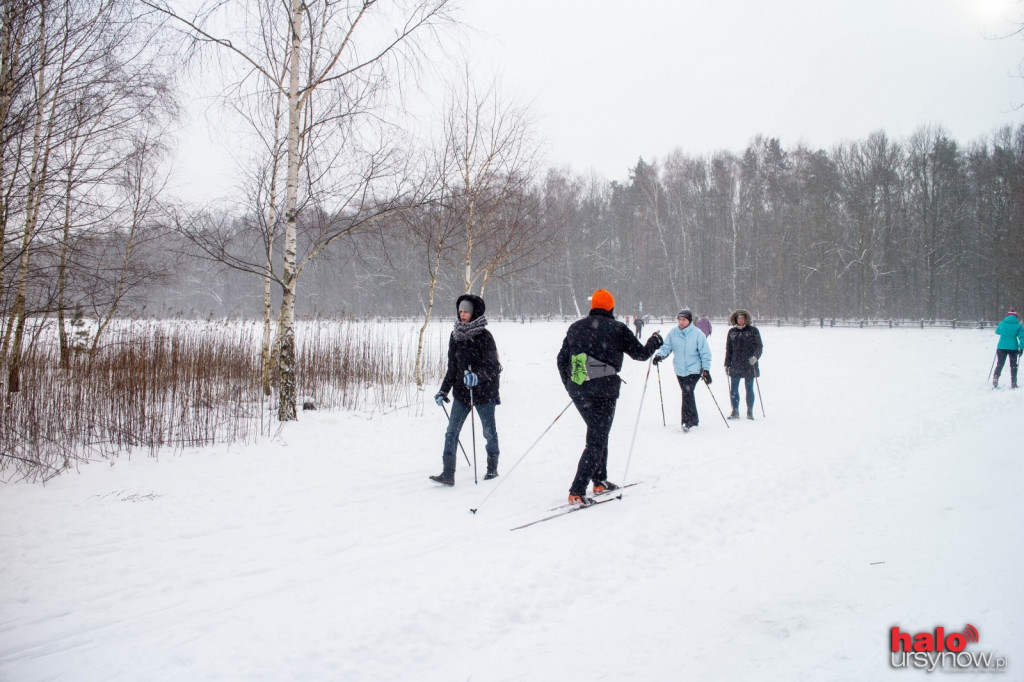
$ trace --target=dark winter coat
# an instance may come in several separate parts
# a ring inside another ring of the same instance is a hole
[[[661,344],[657,337],[650,338],[646,345],[642,344],[626,325],[616,320],[611,312],[601,309],[592,309],[586,317],[575,322],[569,327],[556,361],[561,380],[571,397],[603,397],[618,398],[620,390],[621,380],[617,372],[621,370],[624,352],[637,361],[647,360]],[[572,381],[572,356],[582,353],[595,360],[612,366],[616,373],[588,380],[579,385]]]
[[[759,330],[751,324],[752,320],[749,312],[739,309],[730,315],[729,322],[732,326],[728,332],[727,337],[724,363],[726,374],[732,377],[760,377],[759,363],[752,364],[750,358],[760,359],[763,351],[763,346]],[[746,316],[747,324],[743,327],[736,326],[737,318],[741,314]]]
[[[470,338],[456,341],[454,331],[449,340],[447,371],[440,390],[446,395],[451,390],[459,401],[470,405],[470,390],[466,387],[463,379],[465,370],[470,369],[478,376],[478,385],[473,388],[472,397],[473,404],[500,403],[499,386],[501,367],[494,338],[487,329],[482,329]],[[473,302],[474,310],[470,323],[485,314],[485,303],[481,297],[465,293],[456,300],[456,315],[458,315],[458,306],[464,299]]]

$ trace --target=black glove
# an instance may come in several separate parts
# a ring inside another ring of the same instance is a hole
[[[653,344],[653,350],[659,349],[664,343],[662,338],[659,333],[655,331],[648,340],[647,345],[652,346]]]
[[[701,375],[702,379],[704,380],[706,384],[711,385],[712,381],[710,374],[708,370],[702,370]]]
[[[655,354],[652,361],[652,364],[656,365],[660,363],[664,358],[663,356],[656,354]]]
[[[450,402],[450,400],[444,392],[440,391],[434,396],[435,403],[439,406],[443,406],[443,403]]]

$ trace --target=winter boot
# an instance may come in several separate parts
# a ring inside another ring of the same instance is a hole
[[[490,480],[495,478],[499,475],[497,471],[496,467],[494,468],[488,468],[483,480]]]
[[[454,486],[454,480],[453,476],[447,478],[443,473],[440,475],[433,475],[429,476],[430,479],[443,485],[448,486]]]
[[[993,375],[993,380],[992,384],[993,388],[997,388],[998,387],[999,375]]]
[[[573,506],[582,507],[593,505],[595,501],[591,498],[581,495],[576,495],[570,494],[568,497],[568,503]]]
[[[737,408],[733,408],[733,409],[731,413],[728,418],[728,419],[732,420],[736,420],[740,418],[739,412]]]
[[[686,433],[688,433],[690,429],[690,428],[687,424],[683,423],[681,427],[683,432]]]
[[[604,481],[594,481],[593,486],[593,493],[596,495],[620,489],[618,485],[606,480]]]
[[[749,420],[754,420],[754,417],[752,409],[748,409],[747,413],[746,414],[746,418]]]

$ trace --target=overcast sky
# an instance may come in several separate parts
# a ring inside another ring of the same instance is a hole
[[[486,82],[500,76],[503,93],[530,105],[549,165],[568,165],[580,173],[592,170],[610,180],[624,180],[640,156],[649,161],[661,159],[677,148],[695,156],[723,149],[741,153],[756,134],[778,137],[786,149],[803,140],[810,147],[827,149],[845,140],[861,140],[879,129],[900,140],[924,124],[939,124],[962,144],[986,137],[1002,126],[1024,123],[1024,85],[1017,69],[1024,54],[1024,37],[999,38],[1013,32],[1012,18],[1024,16],[1023,0],[618,0],[459,0],[462,19],[470,28],[450,46],[471,45],[475,78]],[[224,196],[233,188],[228,162],[216,163],[216,146],[231,143],[224,134],[196,133],[194,126],[182,151],[181,172],[173,183],[183,194],[201,198]]]
[[[725,149],[740,153],[756,133],[779,138],[785,148],[804,140],[809,146],[827,148],[844,140],[862,139],[879,128],[900,139],[926,123],[940,124],[962,144],[983,137],[1004,125],[1024,122],[1024,82],[1016,71],[1024,52],[1024,38],[995,39],[1013,30],[1007,18],[1024,15],[1024,6],[1017,0],[589,0],[464,0],[465,19],[477,30],[473,40],[481,55],[481,65],[500,71],[506,89],[531,102],[552,163],[567,164],[581,171],[592,168],[610,179],[624,179],[641,155],[649,162],[679,148],[694,155]]]

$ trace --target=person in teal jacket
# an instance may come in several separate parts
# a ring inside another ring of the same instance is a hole
[[[668,332],[664,339],[664,343],[654,356],[653,363],[658,364],[670,354],[674,355],[673,364],[682,392],[682,405],[681,409],[682,429],[685,433],[699,424],[699,420],[694,393],[697,382],[702,379],[710,385],[711,351],[703,332],[692,324],[693,320],[692,312],[687,308],[682,308],[677,315],[677,327]]]
[[[1015,309],[1011,308],[1005,317],[995,329],[995,333],[1000,337],[997,346],[997,358],[993,378],[993,388],[997,387],[1001,372],[1005,362],[1009,358],[1011,377],[1011,388],[1016,389],[1017,385],[1018,359],[1024,347],[1024,331]]]

